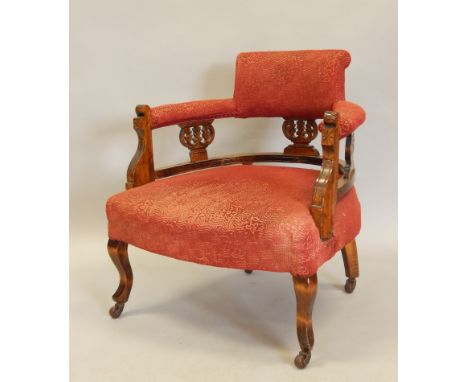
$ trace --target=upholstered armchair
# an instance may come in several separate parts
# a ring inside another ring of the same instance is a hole
[[[294,360],[297,368],[304,368],[309,362],[314,341],[312,325],[312,310],[317,288],[317,272],[323,264],[341,250],[347,279],[345,285],[345,291],[352,294],[359,274],[356,239],[360,229],[360,205],[353,185],[355,173],[353,158],[354,130],[365,121],[365,113],[361,107],[345,100],[345,70],[351,62],[349,53],[342,50],[294,51],[241,53],[237,58],[234,98],[196,101],[153,107],[137,105],[134,126],[138,136],[138,148],[128,168],[126,190],[109,198],[106,208],[108,223],[108,252],[120,275],[120,283],[113,297],[115,304],[109,312],[114,319],[120,316],[129,297],[133,278],[127,252],[128,244],[165,256],[200,264],[253,271],[287,272],[291,274],[297,302],[296,320],[300,351]],[[282,131],[290,142],[281,153],[261,153],[209,158],[207,149],[215,140],[214,120],[222,118],[251,118],[256,117],[282,117]],[[166,168],[155,168],[153,164],[152,130],[176,124],[180,127],[179,142],[189,150],[190,162]],[[311,168],[272,165],[259,165],[254,163],[280,162],[308,164]],[[340,139],[346,139],[344,159],[339,156]],[[320,134],[322,154],[311,143]]]

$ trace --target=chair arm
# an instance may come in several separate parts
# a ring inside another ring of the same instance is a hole
[[[335,112],[325,112],[321,131],[322,137],[322,142],[321,140],[323,155],[321,171],[314,186],[311,206],[310,207],[310,212],[315,223],[319,231],[320,237],[323,241],[330,239],[333,234],[333,220],[337,198],[337,191],[339,172],[339,127],[342,128],[338,121],[341,116]]]
[[[206,120],[211,120],[221,118],[236,117],[238,114],[234,100],[232,99],[226,99],[204,100],[164,105],[151,108],[150,118],[151,124],[151,128],[153,129],[165,126],[178,124],[186,122]]]
[[[364,123],[366,116],[365,112],[362,107],[354,103],[347,101],[342,100],[334,103],[332,107],[332,111],[339,113],[340,117],[340,139],[345,137],[349,135],[355,131],[360,125]],[[319,126],[320,131],[323,127],[323,121]]]
[[[138,147],[128,167],[127,176],[126,189],[128,189],[142,185],[151,182],[154,178],[153,148],[152,141],[152,133],[150,121],[151,108],[147,105],[138,105],[135,110],[137,115],[137,117],[133,119],[133,125],[138,137]]]

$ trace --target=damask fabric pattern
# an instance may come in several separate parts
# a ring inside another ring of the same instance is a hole
[[[244,117],[283,117],[313,119],[322,118],[325,111],[330,110],[334,102],[345,99],[345,70],[350,63],[351,58],[348,52],[343,50],[305,50],[297,51],[256,52],[239,54],[237,59],[234,98],[240,114]]]
[[[319,171],[296,168],[275,166],[240,166],[223,167],[160,179],[145,185],[114,195],[107,201],[107,210],[109,238],[126,242],[146,250],[182,260],[220,267],[287,272],[303,276],[315,274],[319,266],[329,259],[346,244],[356,237],[360,229],[360,205],[353,187],[337,204],[334,225],[334,238],[322,243],[309,211],[313,186]]]
[[[364,123],[366,116],[365,111],[358,105],[354,103],[347,101],[339,101],[333,104],[332,111],[339,112],[340,119],[339,124],[339,128],[340,138],[346,137],[357,129],[360,125]],[[323,121],[319,125],[319,130],[323,129]]]
[[[213,100],[203,100],[172,104],[158,106],[151,109],[151,117],[150,115],[151,127],[154,128],[171,125],[190,121],[205,120],[221,118],[234,117],[238,115],[235,103],[233,99],[217,99]]]
[[[308,50],[302,51],[254,52],[239,54],[237,59],[234,97],[229,99],[204,100],[157,106],[151,109],[150,122],[152,129],[190,121],[234,117],[238,118],[261,117],[278,117],[312,119],[322,119],[325,111],[334,110],[341,113],[341,137],[348,135],[364,122],[365,113],[358,105],[345,101],[345,70],[351,59],[349,53],[343,50]]]

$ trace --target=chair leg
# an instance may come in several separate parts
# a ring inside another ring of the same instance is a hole
[[[349,243],[341,250],[345,268],[345,272],[348,279],[347,280],[345,286],[345,290],[347,293],[351,293],[354,291],[356,284],[356,279],[359,275],[359,271],[358,254],[357,249],[356,242],[357,241],[353,240]]]
[[[302,369],[306,367],[310,360],[311,356],[311,351],[314,344],[314,337],[312,325],[312,310],[316,295],[317,285],[317,274],[310,277],[305,277],[293,276],[294,288],[296,296],[297,310],[296,314],[297,334],[301,350],[296,357],[294,362],[297,368]]]
[[[108,311],[112,318],[118,318],[121,314],[124,308],[125,303],[127,302],[131,291],[133,280],[133,275],[131,266],[128,257],[128,244],[124,242],[115,240],[108,240],[108,252],[111,259],[118,271],[120,276],[120,282],[118,288],[112,297],[116,304]]]

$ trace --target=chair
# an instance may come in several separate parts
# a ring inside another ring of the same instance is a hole
[[[120,275],[120,283],[113,297],[115,304],[109,311],[113,319],[120,316],[131,291],[133,277],[127,251],[128,244],[162,255],[200,264],[253,271],[289,272],[292,276],[297,305],[296,321],[300,350],[294,361],[297,368],[304,368],[309,362],[314,341],[312,325],[312,311],[317,289],[317,272],[320,266],[341,250],[347,279],[344,290],[353,293],[359,273],[357,249],[355,239],[360,230],[360,205],[353,185],[355,171],[353,161],[354,130],[365,121],[365,113],[361,107],[345,100],[344,87],[344,73],[350,62],[350,54],[342,49],[240,53],[237,58],[234,98],[196,101],[153,107],[137,105],[134,126],[138,136],[138,148],[128,168],[126,190],[109,198],[106,208],[109,235],[108,252]],[[283,117],[282,132],[291,143],[280,153],[247,154],[208,159],[207,149],[215,137],[214,120],[221,118],[251,118],[256,117]],[[153,168],[152,130],[170,125],[180,125],[180,143],[189,150],[190,162],[166,168]],[[306,164],[317,169],[252,164],[277,162]],[[346,139],[344,160],[339,159],[339,139]],[[311,143],[321,133],[322,156]]]

